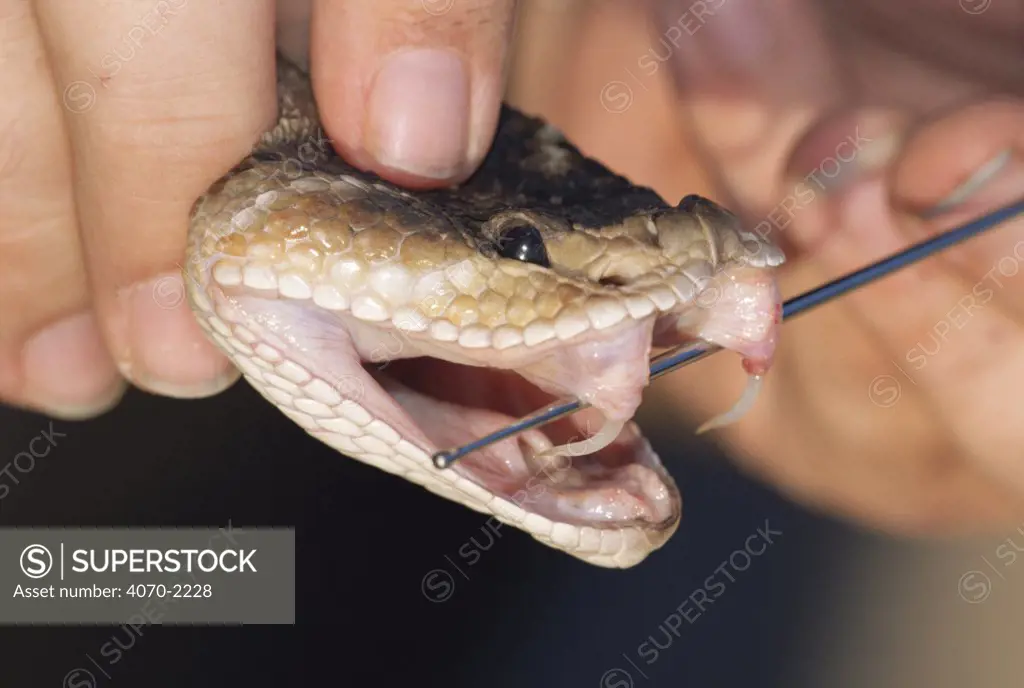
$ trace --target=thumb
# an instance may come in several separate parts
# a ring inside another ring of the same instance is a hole
[[[462,181],[474,171],[490,147],[505,86],[507,59],[514,21],[515,0],[378,0],[371,2],[314,1],[310,44],[313,82],[325,130],[339,152],[351,163],[409,187],[434,187]]]

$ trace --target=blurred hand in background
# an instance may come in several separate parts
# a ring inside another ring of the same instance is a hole
[[[520,99],[546,111],[589,151],[674,201],[687,192],[705,193],[739,213],[749,227],[782,245],[788,258],[780,277],[787,298],[1024,195],[1024,15],[1019,4],[994,0],[834,0],[651,0],[645,3],[579,3],[588,14],[549,32],[565,37],[567,26],[577,29],[570,43],[545,56],[566,74],[564,82],[549,76],[545,93],[529,93],[529,71],[520,82]],[[904,532],[949,532],[1019,520],[1024,512],[1024,391],[1024,221],[1017,220],[784,326],[777,360],[754,411],[718,436],[742,464],[802,501],[878,526]],[[655,383],[661,400],[700,422],[730,406],[744,383],[738,360],[722,354]],[[538,0],[536,15],[555,14]]]

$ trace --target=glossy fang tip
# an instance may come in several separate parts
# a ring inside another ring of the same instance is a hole
[[[762,387],[763,377],[759,375],[751,375],[741,396],[731,409],[707,421],[696,430],[696,434],[701,434],[710,430],[727,426],[739,421],[752,407]]]

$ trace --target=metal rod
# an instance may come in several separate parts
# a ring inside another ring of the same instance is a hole
[[[838,278],[790,299],[783,305],[782,320],[787,320],[828,302],[853,290],[889,275],[896,271],[988,230],[1018,215],[1024,214],[1024,198],[965,224],[911,246],[866,267]],[[468,454],[527,430],[544,425],[590,406],[578,400],[565,400],[556,402],[508,426],[462,446],[438,452],[432,457],[435,466],[440,469],[448,468],[456,461]],[[719,351],[721,347],[698,341],[661,354],[651,359],[650,376],[652,380],[686,365],[693,363]]]

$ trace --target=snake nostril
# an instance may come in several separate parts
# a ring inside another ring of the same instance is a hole
[[[615,276],[606,276],[598,280],[598,283],[603,286],[623,286],[627,284],[627,280],[621,277]]]

